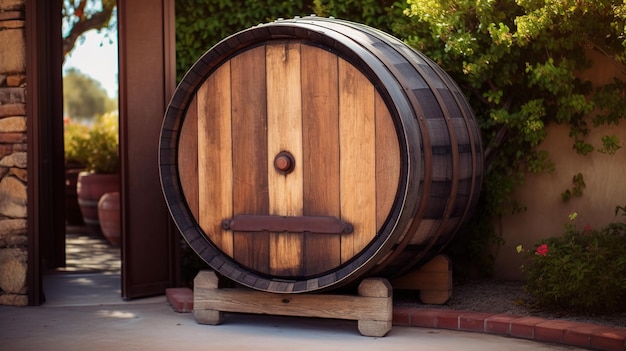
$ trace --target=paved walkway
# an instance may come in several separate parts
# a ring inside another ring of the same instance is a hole
[[[483,351],[496,350],[625,350],[626,329],[611,328],[560,321],[548,321],[538,318],[520,317],[435,309],[394,308],[394,328],[385,338],[374,338],[361,336],[354,321],[239,314],[227,314],[224,324],[217,326],[202,325],[195,322],[192,313],[176,313],[173,308],[186,299],[190,299],[189,290],[168,301],[165,296],[124,302],[120,296],[119,259],[112,259],[120,250],[106,245],[101,246],[89,241],[92,246],[113,256],[100,261],[109,263],[100,267],[85,264],[84,258],[100,259],[94,254],[86,255],[80,250],[72,254],[68,248],[68,263],[72,262],[65,271],[48,275],[43,279],[47,302],[41,307],[18,307],[0,306],[0,350],[9,350],[259,350],[291,349],[296,350],[479,350]],[[94,236],[88,236],[82,240],[78,234],[75,245]],[[72,245],[73,239],[68,239],[68,247]],[[76,256],[84,259],[72,261]]]
[[[121,269],[120,248],[113,246],[107,242],[101,234],[96,234],[81,226],[68,226],[66,229],[66,268],[60,271],[67,272],[114,272],[119,273]]]

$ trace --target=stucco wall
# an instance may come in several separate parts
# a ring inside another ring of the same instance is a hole
[[[615,134],[620,140],[622,147],[614,156],[595,151],[585,156],[579,155],[572,149],[573,141],[568,135],[569,128],[565,126],[549,126],[547,139],[539,148],[548,150],[556,163],[556,171],[552,174],[529,175],[524,186],[520,187],[514,197],[529,207],[526,212],[505,217],[500,222],[502,235],[507,244],[497,250],[494,271],[495,278],[518,280],[523,278],[520,267],[523,262],[522,257],[516,253],[516,246],[520,244],[531,248],[540,238],[561,235],[564,223],[569,222],[568,214],[573,211],[578,213],[577,225],[582,229],[587,225],[597,228],[614,221],[622,221],[624,218],[615,217],[614,212],[617,205],[626,206],[626,123],[622,122],[617,126],[613,125],[594,129],[587,139],[596,149],[602,146],[600,140],[601,136]],[[590,56],[594,61],[594,70],[580,76],[596,83],[609,83],[617,76],[626,81],[625,69],[595,52],[589,52]],[[586,187],[582,197],[574,197],[565,204],[561,198],[561,193],[572,186],[572,177],[579,172],[583,174]]]
[[[26,187],[27,181],[26,162],[27,158],[26,141],[26,100],[24,0],[0,0],[0,62],[0,304],[17,305],[26,305],[28,301],[26,284],[27,264],[27,199]]]

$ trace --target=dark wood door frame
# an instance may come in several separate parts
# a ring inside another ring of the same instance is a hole
[[[165,289],[177,284],[179,273],[177,251],[179,237],[173,226],[161,190],[158,166],[158,143],[161,125],[166,108],[175,88],[175,55],[174,0],[135,0],[131,1],[119,1],[118,8],[120,107],[122,188],[122,298],[127,299],[163,294]]]
[[[28,293],[28,304],[37,306],[43,302],[41,276],[43,268],[63,266],[65,262],[64,226],[65,222],[64,206],[58,204],[64,204],[64,164],[63,145],[62,90],[61,1],[37,0],[26,0],[25,5],[26,32],[27,116],[27,170],[28,174],[27,199],[28,271],[27,275]]]

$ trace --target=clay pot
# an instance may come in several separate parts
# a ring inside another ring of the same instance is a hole
[[[119,174],[104,174],[81,172],[78,177],[77,190],[78,201],[85,224],[93,230],[99,233],[98,204],[100,197],[106,193],[113,192],[119,192],[120,186]]]
[[[101,230],[104,237],[114,246],[119,246],[121,241],[120,203],[120,196],[119,192],[112,192],[110,193],[105,193],[100,199],[98,203],[98,214]]]

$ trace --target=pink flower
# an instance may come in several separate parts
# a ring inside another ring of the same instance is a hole
[[[592,227],[588,224],[587,224],[584,229],[584,233],[588,235],[589,234],[591,233],[592,229]]]
[[[549,250],[547,244],[543,244],[536,248],[536,254],[542,256],[546,256]]]

